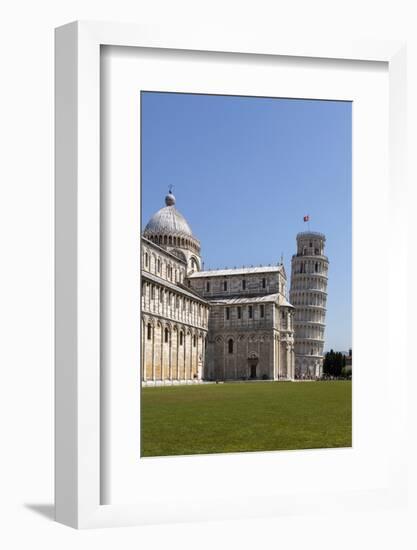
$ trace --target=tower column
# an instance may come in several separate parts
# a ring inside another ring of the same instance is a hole
[[[295,333],[295,373],[297,378],[304,378],[321,377],[322,373],[324,344],[325,316],[326,311],[327,289],[328,258],[324,255],[325,234],[309,231],[297,234],[297,252],[292,258],[292,267],[290,300],[295,309],[294,327]]]

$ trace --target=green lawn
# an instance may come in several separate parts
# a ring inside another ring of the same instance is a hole
[[[330,381],[326,382],[269,382],[210,384],[183,386],[142,388],[142,456],[155,456],[201,454],[227,452],[302,449],[351,446],[351,381]]]

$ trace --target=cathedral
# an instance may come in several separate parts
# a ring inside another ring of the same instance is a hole
[[[183,215],[177,209],[175,196],[170,191],[165,198],[165,206],[154,214],[144,229],[141,244],[141,297],[142,303],[141,352],[142,384],[155,385],[231,380],[274,380],[319,379],[322,375],[327,286],[328,259],[324,254],[325,235],[314,232],[302,232],[297,235],[297,252],[292,259],[291,289],[288,300],[286,271],[283,265],[214,270],[203,270],[200,244]]]

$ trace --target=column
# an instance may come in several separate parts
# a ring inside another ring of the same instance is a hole
[[[161,324],[161,379],[163,382],[164,378],[164,351],[165,333],[165,326],[164,328]]]
[[[286,347],[286,356],[287,374],[287,378],[290,378],[291,374],[291,359],[290,346],[287,342]]]
[[[152,346],[152,380],[155,381],[155,329],[154,325],[151,325]]]
[[[142,332],[141,336],[142,348],[142,380],[146,382],[146,362],[145,364],[146,356],[146,351],[145,347],[146,343],[146,325],[145,321],[142,320]]]
[[[169,338],[168,342],[169,364],[169,380],[172,381],[172,331],[172,327],[168,334],[168,338]]]
[[[179,330],[177,325],[177,332],[176,330],[177,337],[176,356],[176,372],[177,380],[181,379],[180,378],[179,371]]]

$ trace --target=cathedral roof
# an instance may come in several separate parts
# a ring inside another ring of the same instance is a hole
[[[157,235],[188,236],[193,237],[192,231],[188,223],[182,214],[175,207],[176,200],[174,195],[170,192],[169,192],[165,199],[166,206],[157,211],[151,218],[144,229],[144,236],[151,235]]]
[[[275,302],[279,304],[277,305],[288,307],[293,307],[283,295],[278,293],[272,294],[260,295],[251,297],[246,296],[225,298],[213,299],[209,299],[210,302],[216,304],[236,305],[243,304],[260,303],[271,302]]]
[[[189,278],[212,277],[217,276],[221,276],[242,275],[249,274],[279,272],[284,268],[281,264],[277,266],[270,266],[248,267],[228,269],[211,270],[205,271],[195,272],[189,275]]]
[[[207,304],[209,303],[208,300],[202,297],[196,293],[191,289],[187,289],[182,285],[174,283],[148,272],[142,269],[142,277],[153,282],[170,289],[202,303]]]

